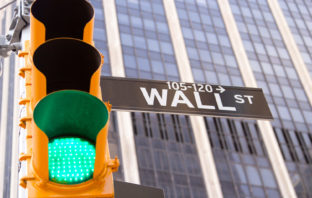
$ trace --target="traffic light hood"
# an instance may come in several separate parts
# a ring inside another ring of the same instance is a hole
[[[73,90],[67,90],[65,91],[59,91],[49,94],[36,105],[33,116],[36,124],[48,137],[49,141],[54,138],[62,136],[62,137],[66,136],[79,137],[84,138],[95,143],[97,135],[106,124],[108,120],[109,113],[104,103],[96,97],[85,92]]]
[[[66,89],[73,89],[88,92],[90,91],[90,86],[92,75],[98,70],[102,63],[102,58],[100,54],[97,49],[90,45],[82,41],[74,39],[64,38],[58,39],[53,39],[46,42],[38,47],[33,56],[33,61],[36,68],[45,76],[46,80],[46,84],[47,94],[56,91]]]
[[[93,18],[94,14],[93,8],[87,1],[83,0],[36,0],[33,4],[31,8],[31,12],[34,17],[39,21],[44,24],[46,29],[45,40],[47,40],[59,37],[70,37],[79,39],[83,40],[84,29],[87,23]]]

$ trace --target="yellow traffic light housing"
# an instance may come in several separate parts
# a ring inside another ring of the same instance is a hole
[[[33,4],[31,10],[31,39],[26,44],[26,52],[22,53],[26,61],[26,67],[21,70],[20,75],[26,78],[26,99],[22,100],[27,109],[27,118],[21,119],[21,125],[27,129],[27,154],[22,155],[21,160],[28,160],[28,175],[21,179],[21,185],[27,188],[29,197],[114,197],[113,180],[112,173],[118,169],[119,163],[118,158],[110,159],[107,141],[109,115],[111,107],[109,103],[103,103],[101,99],[100,79],[101,67],[103,63],[103,57],[93,45],[92,38],[94,15],[93,7],[86,0],[36,0]]]
[[[85,0],[36,0],[33,4],[31,8],[31,51],[34,52],[36,48],[47,40],[55,38],[65,37],[74,38],[81,40],[92,45],[93,38],[94,11],[92,5]]]

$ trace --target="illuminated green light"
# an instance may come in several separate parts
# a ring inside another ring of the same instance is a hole
[[[57,183],[66,184],[76,184],[81,183],[88,180],[92,178],[94,170],[95,154],[95,146],[87,140],[81,138],[73,137],[62,137],[60,138],[56,138],[51,141],[48,146],[49,150],[49,174],[50,180]]]

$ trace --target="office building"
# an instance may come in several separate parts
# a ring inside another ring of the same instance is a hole
[[[272,121],[220,118],[209,116],[197,116],[133,112],[113,112],[111,122],[109,136],[110,151],[112,156],[116,155],[120,158],[121,164],[119,172],[115,174],[115,179],[145,185],[158,187],[164,190],[166,198],[195,198],[218,197],[230,198],[265,197],[292,197],[305,198],[312,197],[312,33],[312,2],[305,0],[127,0],[90,0],[95,10],[94,39],[95,45],[104,55],[103,76],[114,76],[132,78],[203,83],[229,86],[256,87],[262,88],[274,118]],[[3,133],[11,134],[15,126],[12,118],[14,110],[14,65],[17,59],[13,56],[4,60],[0,83],[1,137],[7,138],[6,144],[0,148],[6,151],[4,173],[4,180],[0,184],[5,196],[14,188],[10,171],[11,167],[12,137]],[[7,8],[0,13],[2,35],[8,26],[12,8]]]

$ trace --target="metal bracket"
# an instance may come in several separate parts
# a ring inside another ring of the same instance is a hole
[[[27,67],[22,67],[21,69],[20,67],[19,74],[18,72],[19,76],[22,76],[20,77],[25,78],[25,72],[27,71],[31,71],[31,68]]]
[[[20,127],[26,129],[26,123],[27,121],[31,121],[33,119],[30,117],[26,117],[28,116],[21,118],[19,124]]]
[[[31,158],[32,157],[31,154],[29,154],[21,153],[20,156],[19,161],[24,161]]]
[[[30,99],[26,98],[21,98],[19,101],[19,105],[26,105],[26,103],[30,102]]]
[[[35,180],[35,177],[31,176],[25,176],[20,179],[20,184],[19,185],[24,188],[28,187],[27,186],[27,181],[34,180]]]
[[[114,172],[118,171],[118,170],[120,163],[118,158],[117,157],[116,155],[114,159],[110,159],[107,165],[107,167],[111,168],[112,172]]]
[[[9,30],[8,34],[4,35],[0,35],[0,57],[7,57],[10,55],[11,51],[16,52],[22,48],[22,46],[20,42],[21,34],[22,31],[24,27],[28,25],[30,21],[30,9],[31,5],[34,0],[21,0],[19,5],[18,6],[14,8],[14,13],[13,17]]]

